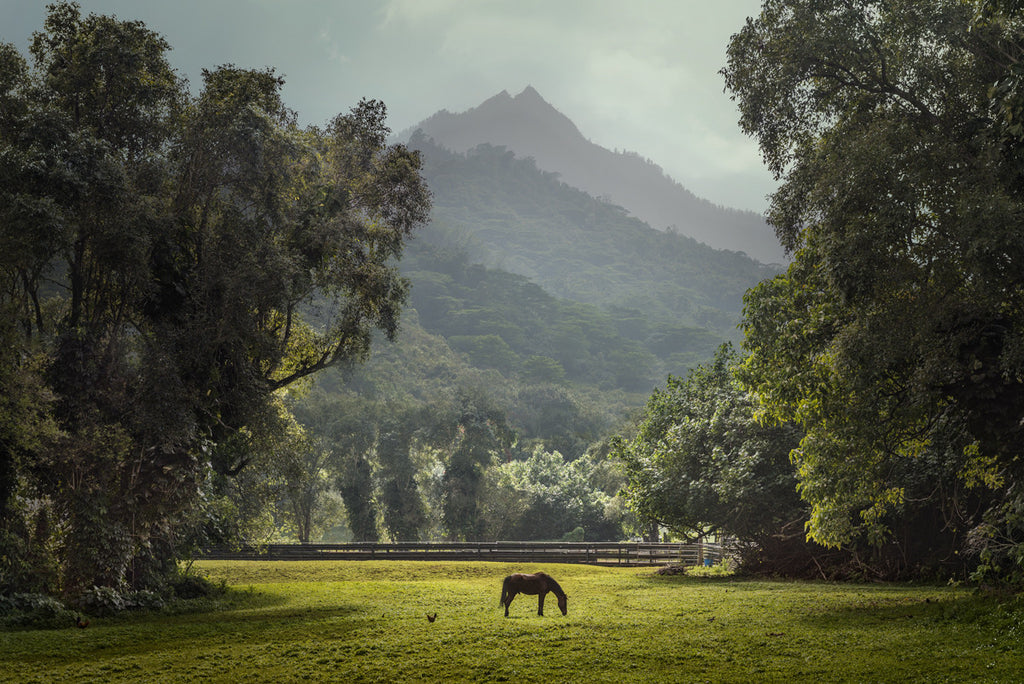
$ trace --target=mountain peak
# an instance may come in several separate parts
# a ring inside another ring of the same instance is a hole
[[[546,103],[537,90],[530,85],[527,85],[522,92],[515,96],[515,100],[537,100]]]
[[[540,149],[560,146],[571,140],[576,144],[585,144],[585,140],[573,122],[544,99],[536,89],[528,85],[515,98],[505,89],[475,107],[458,114],[443,109],[419,124],[419,128],[453,151],[463,152],[481,143],[504,145],[514,149],[522,156],[536,156],[532,150],[524,150],[521,143],[530,140]]]
[[[562,119],[566,122],[571,124],[570,120],[544,99],[536,89],[528,85],[518,94],[512,97],[507,90],[503,90],[498,94],[487,99],[481,105],[466,112],[466,115],[479,110],[499,108],[507,113],[517,112],[515,113],[530,112],[534,116],[541,115],[555,119]]]

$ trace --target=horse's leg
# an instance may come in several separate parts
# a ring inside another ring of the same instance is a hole
[[[539,593],[538,598],[538,615],[543,617],[543,609],[545,597],[547,592],[544,591]]]
[[[516,592],[510,591],[507,596],[505,603],[505,617],[509,617],[509,608],[513,600],[516,595]]]

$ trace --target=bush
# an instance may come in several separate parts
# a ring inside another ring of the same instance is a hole
[[[94,586],[81,594],[73,603],[73,609],[52,596],[35,593],[17,593],[0,596],[0,628],[23,628],[46,629],[70,627],[75,625],[78,618],[86,615],[106,617],[133,610],[162,610],[168,607],[169,596],[150,590],[130,591],[120,591],[111,587]],[[194,575],[179,575],[168,584],[174,598],[186,600],[221,596],[227,592],[226,582],[213,583],[203,577]]]
[[[124,596],[126,609],[153,610],[158,610],[164,607],[166,604],[165,598],[156,592],[145,590],[132,592]]]
[[[69,609],[60,601],[52,597],[40,594],[17,593],[7,596],[0,596],[0,627],[28,627],[40,629],[49,629],[73,626],[76,621],[77,613]]]
[[[171,589],[176,597],[180,599],[190,599],[203,598],[223,595],[226,591],[226,582],[215,584],[203,576],[183,574],[171,581]]]
[[[91,615],[104,616],[110,616],[121,612],[133,610],[159,610],[166,605],[165,598],[156,592],[146,590],[122,592],[110,587],[102,587],[94,586],[82,594],[76,602],[82,611]]]
[[[77,604],[83,611],[93,615],[108,616],[124,611],[128,606],[125,595],[111,587],[104,587],[94,586],[84,592],[77,600]]]

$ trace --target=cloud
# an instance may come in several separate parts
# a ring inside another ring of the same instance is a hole
[[[421,26],[424,22],[432,19],[440,21],[444,21],[467,5],[466,0],[388,0],[385,4],[383,26],[394,24],[414,26]]]
[[[532,84],[545,98],[575,122],[585,136],[606,147],[631,150],[652,159],[679,181],[703,186],[721,204],[762,209],[766,183],[749,196],[740,197],[736,185],[725,185],[719,180],[732,174],[765,175],[755,145],[738,131],[736,108],[724,93],[719,70],[724,64],[727,40],[760,5],[756,0],[722,0],[713,4],[675,0],[643,0],[628,5],[604,0],[517,1],[443,0],[392,0],[384,13],[387,18],[376,27],[375,38],[382,45],[406,45],[405,53],[414,52],[418,63],[408,67],[411,76],[429,68],[421,79],[445,94],[444,102],[423,87],[421,104],[434,101],[439,108],[461,111],[504,89],[514,93]],[[408,127],[431,112],[419,111],[415,120],[405,120],[396,128]],[[398,96],[393,111],[400,119],[407,112]]]
[[[764,207],[762,187],[748,193],[751,182],[727,183],[728,175],[770,178],[762,168],[754,143],[738,132],[736,108],[723,93],[719,70],[723,65],[729,36],[741,28],[747,15],[759,12],[760,0],[633,0],[426,0],[175,0],[81,0],[83,13],[94,12],[141,20],[170,40],[172,63],[198,85],[200,70],[229,62],[253,68],[274,67],[286,77],[285,99],[305,123],[322,123],[366,97],[385,101],[392,129],[405,129],[443,108],[459,112],[503,90],[515,93],[530,84],[577,125],[583,134],[604,147],[632,150],[658,163],[673,177],[718,203],[749,208]],[[2,0],[0,37],[26,48],[31,32],[40,29],[45,12],[41,0]]]

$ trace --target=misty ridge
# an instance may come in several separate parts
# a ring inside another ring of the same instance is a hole
[[[560,180],[610,204],[618,205],[653,228],[688,236],[713,248],[741,252],[765,264],[782,264],[788,261],[772,230],[763,217],[753,212],[722,207],[699,197],[668,176],[660,166],[634,152],[609,150],[588,140],[571,120],[548,103],[532,86],[513,97],[505,90],[461,114],[442,110],[395,136],[407,141],[417,130],[436,144],[455,152],[464,153],[480,144],[504,146],[521,158],[533,157],[539,169],[557,174]]]
[[[463,253],[466,261],[523,276],[555,297],[605,308],[629,310],[660,326],[693,326],[712,331],[720,339],[738,340],[736,328],[745,290],[777,272],[777,267],[763,265],[742,253],[715,249],[678,233],[656,231],[618,206],[606,203],[559,180],[556,174],[539,170],[532,158],[518,158],[504,146],[478,145],[464,154],[453,153],[416,133],[409,142],[424,158],[423,173],[433,193],[432,218],[411,244],[402,271],[414,268],[424,249]],[[645,325],[623,331],[628,337],[643,340]]]
[[[723,341],[740,342],[738,327],[745,291],[779,272],[779,265],[761,263],[742,251],[716,248],[678,229],[657,230],[606,195],[598,196],[568,182],[560,171],[542,169],[534,156],[516,152],[489,131],[518,131],[522,146],[531,150],[565,148],[564,157],[594,155],[616,162],[604,175],[641,186],[634,176],[654,176],[669,184],[660,168],[636,155],[612,153],[584,140],[575,126],[530,88],[515,98],[501,93],[463,116],[439,112],[409,134],[406,144],[421,154],[424,178],[432,194],[431,218],[408,246],[399,268],[412,284],[411,308],[416,311],[416,325],[441,338],[480,367],[498,369],[509,378],[525,372],[535,381],[544,379],[526,368],[543,358],[554,370],[548,380],[562,377],[594,388],[648,391],[670,374],[680,374],[709,358]],[[716,208],[671,182],[672,192],[713,217],[698,227],[711,234],[715,226],[749,226],[751,234],[767,226],[751,213]],[[444,136],[440,141],[429,132],[441,130]]]

